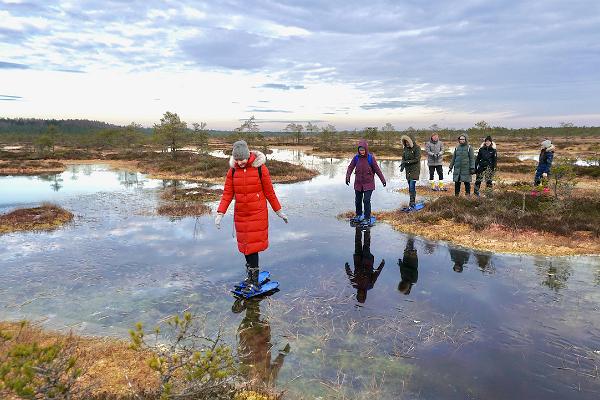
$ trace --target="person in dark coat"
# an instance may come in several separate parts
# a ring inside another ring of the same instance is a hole
[[[550,175],[552,163],[553,161],[555,148],[550,140],[545,140],[541,142],[541,148],[538,165],[536,171],[534,182],[535,186],[539,186],[542,182],[542,178],[547,178],[548,175]]]
[[[470,256],[470,252],[459,248],[454,248],[450,247],[449,250],[450,256],[453,263],[453,270],[458,273],[462,273],[465,264],[468,263]]]
[[[468,142],[468,136],[465,134],[461,134],[458,138],[458,145],[455,149],[453,155],[449,168],[449,172],[453,171],[453,180],[455,183],[455,196],[458,196],[460,192],[460,186],[461,182],[464,184],[466,196],[470,196],[471,181],[472,179],[471,175],[475,173],[475,159],[473,150],[471,146]]]
[[[288,344],[280,351],[273,361],[272,356],[271,331],[268,319],[261,317],[260,306],[260,299],[255,298],[251,299],[237,299],[232,308],[233,313],[239,313],[245,310],[245,315],[240,324],[237,331],[238,339],[240,366],[240,371],[250,382],[267,386],[272,386],[276,380],[279,372],[283,365],[286,356],[290,350],[290,345]]]
[[[367,296],[367,292],[374,287],[375,283],[384,267],[385,263],[383,259],[377,269],[373,269],[375,259],[370,250],[370,230],[364,231],[364,245],[362,239],[363,232],[360,228],[356,228],[355,237],[355,250],[353,255],[354,271],[351,270],[349,263],[345,263],[345,271],[352,285],[357,291],[356,299],[360,303],[365,303]]]
[[[485,139],[478,152],[475,165],[476,173],[476,178],[474,190],[474,194],[479,197],[480,193],[480,187],[483,180],[486,182],[486,189],[491,190],[493,185],[493,179],[497,164],[497,154],[496,145],[493,141],[491,136],[488,135]]]
[[[354,186],[355,194],[355,207],[356,215],[353,219],[358,222],[369,223],[371,215],[371,195],[375,188],[375,174],[378,176],[384,187],[386,186],[386,180],[373,154],[369,153],[367,140],[361,139],[358,144],[358,152],[353,158],[347,169],[346,178],[346,185],[350,185],[350,180],[353,170],[355,174]],[[364,206],[364,216],[363,213],[363,204]]]
[[[416,183],[419,179],[420,175],[420,171],[421,151],[420,146],[416,143],[414,135],[410,134],[411,135],[402,135],[401,140],[404,147],[401,165],[401,172],[404,168],[406,172],[406,177],[409,189],[409,207],[414,207],[416,202]]]
[[[397,261],[400,268],[401,280],[398,286],[398,290],[405,295],[409,295],[413,285],[417,283],[418,277],[418,257],[416,248],[414,246],[414,237],[409,237],[406,244],[402,258]]]

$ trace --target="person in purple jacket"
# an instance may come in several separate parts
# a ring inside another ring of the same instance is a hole
[[[365,225],[370,223],[371,211],[371,197],[372,193],[375,188],[375,181],[374,176],[376,173],[385,188],[386,180],[373,154],[368,152],[368,145],[366,140],[361,139],[358,144],[358,152],[353,158],[347,169],[346,178],[346,185],[349,185],[352,172],[355,171],[355,178],[354,182],[355,198],[356,216],[352,219],[356,222],[360,222]],[[363,203],[364,205],[364,216],[363,213]]]

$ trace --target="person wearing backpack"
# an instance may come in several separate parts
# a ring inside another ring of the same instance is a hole
[[[267,201],[278,216],[288,223],[288,218],[284,213],[274,190],[269,171],[266,165],[266,156],[258,151],[249,151],[247,143],[243,141],[238,141],[233,144],[232,155],[229,162],[230,168],[227,175],[221,200],[217,210],[215,225],[220,229],[222,220],[231,202],[235,197],[234,222],[237,239],[238,249],[245,256],[247,276],[245,283],[244,292],[252,293],[261,289],[258,281],[259,269],[259,252],[266,250],[268,246],[268,216]]]
[[[371,197],[372,193],[375,189],[375,174],[378,176],[384,187],[386,186],[386,180],[373,154],[368,152],[368,144],[366,140],[361,139],[358,144],[358,149],[357,153],[352,159],[347,169],[345,184],[350,185],[350,180],[353,170],[355,174],[354,186],[355,194],[355,207],[356,215],[353,220],[367,226],[370,222],[371,212]],[[363,213],[363,204],[364,206],[364,216]]]
[[[485,139],[478,151],[475,164],[476,176],[474,191],[475,196],[479,197],[480,187],[483,180],[486,182],[486,189],[491,190],[493,185],[493,179],[497,164],[497,154],[496,145],[493,141],[491,136],[489,134]]]
[[[468,136],[465,134],[461,134],[458,138],[458,145],[455,149],[453,155],[449,168],[449,173],[453,171],[453,180],[455,183],[455,196],[459,196],[461,182],[464,183],[466,196],[470,196],[471,183],[472,177],[471,175],[475,173],[475,159],[473,149],[468,143]]]
[[[413,134],[403,135],[402,134],[401,141],[404,147],[400,171],[405,170],[409,188],[409,208],[413,208],[416,203],[416,183],[419,179],[420,175],[420,171],[421,151],[420,147],[416,142]]]

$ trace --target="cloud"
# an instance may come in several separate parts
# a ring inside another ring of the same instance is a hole
[[[283,90],[287,91],[293,89],[298,90],[305,89],[305,85],[291,85],[276,83],[269,83],[258,86],[261,88],[274,89]]]
[[[256,108],[252,108],[245,111],[247,111],[247,112],[266,113],[292,113],[292,111],[288,110],[274,109]]]
[[[21,96],[5,95],[1,95],[0,93],[0,101],[17,101],[22,99],[22,97]]]
[[[8,62],[4,62],[0,61],[0,69],[27,69],[30,67],[27,65],[21,64]]]
[[[362,105],[361,108],[366,110],[385,109],[395,109],[412,107],[417,106],[425,105],[425,102],[421,101],[408,101],[391,100],[387,101],[384,101],[366,104]]]

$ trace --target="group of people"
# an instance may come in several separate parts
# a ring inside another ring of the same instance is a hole
[[[251,296],[261,289],[258,280],[259,272],[259,252],[268,249],[268,202],[277,215],[288,224],[288,219],[275,193],[266,163],[266,156],[258,151],[250,151],[245,141],[238,141],[233,144],[232,154],[221,200],[217,212],[215,223],[218,228],[231,202],[235,199],[234,220],[238,249],[245,256],[247,277],[244,282],[244,292]],[[491,136],[487,136],[478,151],[476,156],[466,134],[460,134],[449,165],[449,173],[452,172],[456,197],[460,194],[461,182],[468,197],[471,192],[472,175],[476,175],[475,181],[474,194],[479,197],[481,184],[485,181],[486,187],[491,190],[497,165],[497,155],[496,146]],[[359,141],[356,154],[348,166],[345,179],[346,186],[350,184],[352,174],[354,173],[355,209],[356,216],[352,219],[362,225],[371,224],[371,197],[375,187],[376,174],[384,187],[388,184],[373,154],[369,152],[368,142],[364,139]],[[416,206],[416,183],[420,179],[421,161],[421,149],[412,134],[401,136],[403,148],[400,170],[405,171],[409,192],[408,212]],[[444,146],[437,133],[433,133],[425,147],[429,172],[430,185],[433,190],[446,190],[443,183],[443,162]],[[534,180],[537,186],[550,172],[555,148],[549,140],[544,140],[541,144],[541,150]],[[437,173],[437,182],[433,179]]]

